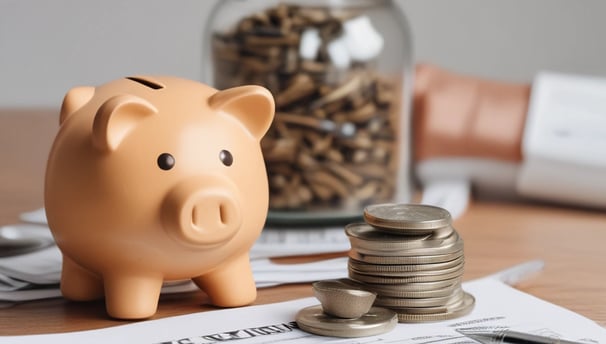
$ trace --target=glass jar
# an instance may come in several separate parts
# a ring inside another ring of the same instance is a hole
[[[284,1],[272,0],[220,0],[208,19],[205,37],[203,69],[205,82],[219,89],[248,84],[263,85],[275,96],[276,115],[271,128],[261,143],[269,177],[270,197],[269,224],[323,224],[348,222],[361,217],[364,205],[380,203],[411,201],[410,157],[410,120],[413,66],[411,34],[404,16],[391,0],[343,0],[339,1],[317,0]]]

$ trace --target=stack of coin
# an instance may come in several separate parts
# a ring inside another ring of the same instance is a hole
[[[463,241],[451,224],[452,220],[449,211],[438,207],[416,204],[379,204],[366,207],[364,211],[365,223],[355,223],[347,225],[345,230],[351,244],[348,266],[349,278],[365,288],[378,294],[375,305],[392,309],[397,313],[399,322],[419,322],[445,320],[461,316],[470,312],[475,302],[474,298],[461,288],[464,260]]]

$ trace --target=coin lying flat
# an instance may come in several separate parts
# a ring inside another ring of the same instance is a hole
[[[427,322],[449,320],[463,316],[471,312],[475,304],[475,298],[471,295],[465,292],[461,303],[453,307],[447,308],[445,307],[441,308],[441,311],[436,313],[420,314],[411,313],[406,310],[397,310],[398,322],[412,323]]]
[[[418,315],[438,314],[447,313],[449,309],[456,309],[464,304],[464,293],[463,297],[459,297],[452,301],[448,302],[448,304],[434,306],[422,307],[391,307],[391,309],[399,313],[413,314]]]
[[[394,265],[377,265],[358,263],[350,259],[348,262],[348,266],[350,270],[363,274],[386,277],[415,277],[445,275],[463,270],[464,264],[462,260],[458,261],[455,265],[443,268],[442,269],[413,271],[406,269],[406,265],[402,266]]]
[[[464,293],[460,287],[458,287],[452,292],[446,296],[422,298],[401,298],[387,297],[383,296],[376,299],[375,304],[377,306],[400,309],[419,308],[427,309],[431,307],[445,307],[458,305],[463,300]]]
[[[433,264],[451,261],[463,256],[463,250],[459,250],[452,253],[433,255],[423,255],[401,256],[391,256],[373,255],[361,253],[353,249],[349,250],[349,257],[358,261],[371,264],[386,265],[396,265],[398,264],[403,265],[410,264],[414,265],[425,264]]]
[[[437,238],[433,239],[430,235],[412,236],[403,236],[377,230],[373,227],[364,223],[353,223],[346,226],[345,231],[350,241],[352,247],[369,249],[381,252],[386,251],[399,251],[413,249],[417,249],[436,248],[455,243],[459,240],[459,235],[455,232],[444,238]]]
[[[392,230],[400,234],[411,234],[415,235],[422,234],[431,234],[434,230],[448,226],[451,221],[451,216],[449,212],[442,208],[427,205],[413,204],[379,204],[367,206],[364,210],[364,218],[367,223],[378,228],[386,230]]]
[[[407,298],[406,299],[428,298],[441,297],[451,295],[456,289],[460,289],[460,279],[456,279],[455,282],[450,281],[446,281],[446,285],[442,284],[443,281],[431,282],[409,283],[403,288],[399,285],[394,286],[390,285],[365,284],[365,288],[378,294],[382,297]]]
[[[356,246],[352,245],[352,250],[354,250],[360,254],[389,257],[410,257],[415,256],[415,257],[428,255],[445,254],[451,254],[463,250],[463,240],[460,239],[453,243],[435,247],[426,247],[402,249],[395,249],[392,247],[388,247],[384,250],[379,246],[374,247]],[[354,242],[351,239],[350,237],[350,242]]]
[[[315,305],[303,309],[298,312],[296,316],[297,325],[304,331],[325,336],[344,337],[349,338],[369,336],[385,333],[393,329],[398,322],[397,314],[393,311],[385,308],[377,307],[372,307],[369,312],[358,318],[352,319],[347,319],[329,316],[323,310],[321,305]]]
[[[397,284],[402,284],[422,282],[428,282],[448,280],[461,277],[463,273],[463,268],[460,268],[452,272],[428,275],[418,275],[402,277],[397,277],[365,274],[349,269],[349,278],[359,282],[381,284],[388,284],[392,285]]]
[[[445,272],[446,269],[457,267],[464,263],[464,256],[459,257],[449,261],[439,263],[423,264],[374,264],[363,262],[350,258],[348,263],[351,268],[357,271],[363,272],[380,273],[386,272],[387,273],[414,273],[426,271],[440,271]]]
[[[447,237],[452,234],[453,230],[454,232],[455,230],[450,224],[449,226],[441,227],[433,230],[431,237],[431,238],[435,238],[435,239]]]

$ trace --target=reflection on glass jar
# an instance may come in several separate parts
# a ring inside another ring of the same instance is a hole
[[[390,0],[294,1],[229,0],[220,2],[211,15],[206,32],[205,81],[219,89],[248,84],[264,85],[273,93],[276,103],[276,118],[262,144],[270,184],[270,222],[324,222],[347,221],[361,216],[362,208],[368,204],[409,201],[411,192],[409,167],[410,137],[410,107],[412,78],[412,46],[406,20]]]

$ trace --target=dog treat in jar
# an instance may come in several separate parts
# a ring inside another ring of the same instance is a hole
[[[410,159],[410,116],[412,85],[412,44],[407,22],[399,9],[391,0],[351,0],[333,1],[311,0],[292,1],[226,0],[218,3],[208,19],[204,49],[204,81],[219,89],[248,84],[262,85],[272,92],[276,105],[275,121],[261,144],[267,169],[270,192],[269,224],[302,223],[323,224],[348,221],[359,216],[364,206],[375,203],[408,202],[411,194]]]

